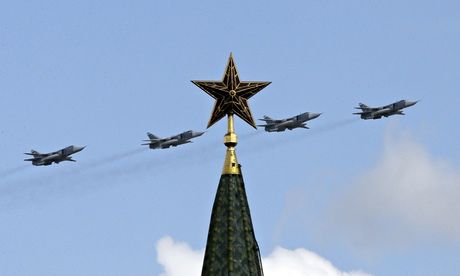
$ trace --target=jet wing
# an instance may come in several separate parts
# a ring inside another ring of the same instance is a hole
[[[141,141],[145,142],[158,143],[164,142],[172,139],[168,138],[163,138],[161,139],[146,139]]]
[[[260,119],[258,120],[263,121],[268,124],[277,124],[285,122],[287,120],[279,120],[271,119],[267,119],[263,118],[265,119]]]
[[[163,144],[167,144],[171,141],[179,141],[180,135],[176,135],[176,136],[167,137],[167,138],[154,139],[146,140],[141,140],[144,142],[148,142],[140,145],[149,145],[149,146],[153,144],[162,146]]]
[[[49,156],[50,155],[54,155],[58,154],[67,155],[65,153],[65,149],[63,149],[50,153],[46,154]]]
[[[362,109],[362,112],[352,113],[355,114],[359,114],[357,115],[363,114],[380,113],[385,113],[391,111],[391,109],[387,107],[378,107],[374,108],[366,108]],[[360,109],[362,108],[358,108],[356,109]]]
[[[309,127],[304,123],[302,123],[299,127],[307,129],[309,129]]]
[[[173,137],[161,138],[154,138],[142,140],[144,142],[157,143],[161,143],[174,139],[175,136],[171,136]]]
[[[396,104],[388,104],[390,105],[386,105],[382,107],[380,108],[382,109],[393,109],[393,106]]]
[[[361,111],[364,113],[374,112],[382,109],[383,109],[383,107],[355,107],[355,109],[363,110]],[[353,114],[357,114],[359,113],[355,113]]]
[[[41,158],[49,156],[55,153],[41,153],[33,151],[33,152],[28,153],[24,153],[25,155],[29,155],[34,157],[35,158]]]

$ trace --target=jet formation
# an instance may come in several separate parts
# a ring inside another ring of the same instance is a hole
[[[57,151],[48,153],[40,153],[37,151],[33,150],[29,153],[24,154],[33,156],[33,158],[25,159],[23,161],[31,161],[33,166],[47,166],[52,164],[53,162],[57,164],[63,161],[69,161],[76,162],[76,160],[72,159],[71,155],[80,151],[86,147],[79,147],[72,145]]]
[[[164,138],[160,138],[149,132],[148,131],[147,135],[149,138],[149,140],[142,140],[149,143],[144,143],[140,145],[148,145],[150,149],[163,149],[171,147],[171,146],[176,147],[176,146],[188,143],[192,143],[191,139],[197,137],[198,137],[204,134],[204,132],[197,132],[190,130],[189,130],[176,135]]]
[[[362,112],[357,112],[352,114],[360,115],[361,119],[367,120],[370,119],[381,119],[383,115],[383,117],[388,117],[394,115],[405,115],[402,110],[403,109],[414,105],[418,102],[416,101],[413,102],[405,100],[402,100],[388,105],[377,107],[370,107],[362,103],[359,103],[359,107],[355,107],[355,109],[360,109]]]
[[[301,128],[310,129],[306,124],[307,121],[320,117],[321,113],[314,113],[306,112],[289,118],[283,119],[273,119],[267,116],[263,116],[263,119],[258,119],[265,122],[265,125],[259,125],[257,126],[264,127],[265,131],[270,132],[281,132],[287,129],[291,130],[297,128]]]
[[[316,113],[306,112],[289,118],[283,119],[273,119],[267,116],[263,116],[263,119],[258,119],[266,124],[257,127],[263,127],[266,132],[282,132],[287,129],[292,130],[296,128],[310,129],[307,125],[307,121],[320,117],[321,113]],[[354,108],[362,110],[352,114],[359,115],[363,120],[374,119],[380,119],[383,117],[388,117],[394,115],[405,115],[402,110],[405,108],[415,105],[417,101],[402,100],[388,105],[377,107],[371,107],[359,102],[359,107]],[[33,150],[29,153],[24,153],[34,157],[23,161],[31,161],[33,166],[47,166],[53,163],[57,164],[64,161],[68,161],[77,162],[70,156],[83,150],[86,146],[80,147],[72,145],[57,151],[48,153],[43,153]],[[201,136],[204,132],[189,130],[179,134],[163,138],[157,136],[147,131],[148,140],[144,140],[142,145],[146,145],[151,149],[164,149],[178,146],[183,144],[192,143],[191,139]]]

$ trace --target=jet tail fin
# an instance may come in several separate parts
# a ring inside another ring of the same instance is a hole
[[[158,137],[153,134],[149,132],[147,132],[147,136],[152,140],[159,139],[159,137]]]
[[[372,109],[371,107],[363,103],[359,103],[359,107],[355,107],[355,109],[367,110]]]
[[[364,108],[369,108],[369,106],[365,104],[361,103],[359,103],[360,108],[366,109]]]
[[[264,115],[262,119],[260,119],[258,120],[265,121],[273,121],[273,119],[271,117]]]
[[[30,153],[25,153],[23,154],[30,155],[37,155],[41,154],[37,151],[33,150],[31,150]]]

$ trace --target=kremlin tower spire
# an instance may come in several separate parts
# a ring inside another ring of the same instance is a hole
[[[255,128],[255,123],[248,105],[247,100],[255,94],[270,84],[270,82],[241,82],[231,53],[222,81],[191,81],[216,100],[212,114],[208,124],[208,128],[216,122],[226,116],[228,120],[228,128],[224,138],[224,143],[227,148],[224,164],[212,211],[202,272],[201,276],[262,276],[263,272],[258,245],[255,236],[243,179],[241,168],[237,160],[235,149],[238,142],[234,127],[234,114]]]

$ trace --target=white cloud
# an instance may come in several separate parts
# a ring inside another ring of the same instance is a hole
[[[392,241],[398,244],[404,243],[420,237],[442,239],[456,242],[460,241],[460,170],[448,162],[437,159],[430,155],[424,147],[416,142],[408,135],[397,137],[387,137],[383,154],[379,162],[368,172],[359,177],[343,197],[339,199],[332,216],[340,225],[340,229],[346,229],[348,234],[352,234],[355,240],[365,245],[382,242],[387,243]]]
[[[265,276],[303,276],[307,275],[312,276],[364,276],[369,275],[362,272],[342,272],[333,266],[329,261],[314,253],[305,249],[300,249],[290,250],[278,247],[267,257],[262,260]],[[163,266],[164,271],[160,276],[200,276],[202,264],[203,263],[204,251],[194,251],[185,243],[174,242],[171,237],[164,237],[158,241],[157,248],[158,262]]]
[[[197,275],[197,276],[201,274],[201,268],[204,256],[204,251],[195,251],[190,248],[186,243],[174,242],[171,237],[164,237],[158,241],[157,246],[157,261],[164,267],[164,272],[159,276],[190,276]]]
[[[343,272],[334,267],[331,262],[312,252],[301,248],[293,250],[288,250],[277,246],[272,254],[263,259],[264,272],[265,276],[303,276],[307,275],[318,276],[364,276],[369,274],[357,271],[347,272]]]

